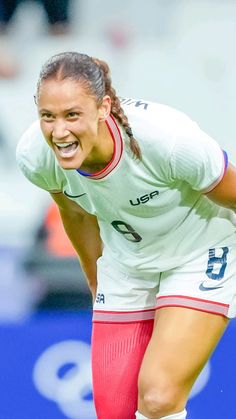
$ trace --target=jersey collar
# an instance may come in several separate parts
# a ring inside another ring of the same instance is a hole
[[[77,172],[83,176],[90,178],[95,180],[102,179],[112,172],[118,164],[121,158],[123,151],[123,142],[120,130],[113,116],[109,114],[109,117],[105,121],[110,133],[114,143],[114,150],[113,155],[111,160],[101,171],[90,174],[83,171],[79,169],[76,169]]]

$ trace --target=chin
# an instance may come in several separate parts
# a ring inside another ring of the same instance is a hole
[[[65,170],[75,170],[80,167],[80,163],[76,163],[75,161],[67,161],[63,159],[62,161],[62,159],[58,159],[58,162],[61,168]]]

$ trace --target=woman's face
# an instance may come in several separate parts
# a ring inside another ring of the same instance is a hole
[[[102,124],[110,113],[110,98],[105,96],[101,105],[98,106],[95,98],[87,92],[82,83],[69,79],[62,80],[50,79],[42,82],[40,86],[38,98],[38,109],[40,120],[41,129],[48,144],[53,150],[61,167],[65,169],[76,169],[95,165],[99,162],[101,151],[101,142],[99,136],[99,132]]]

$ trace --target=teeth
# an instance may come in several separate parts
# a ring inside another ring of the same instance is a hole
[[[57,147],[61,148],[69,146],[73,144],[75,142],[71,142],[69,143],[55,143]]]

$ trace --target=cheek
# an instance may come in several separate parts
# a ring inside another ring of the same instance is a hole
[[[50,128],[46,125],[42,123],[40,123],[41,130],[44,138],[47,143],[50,147],[52,146],[51,143],[51,132]]]
[[[81,139],[79,140],[83,141],[84,140],[85,142],[89,141],[89,142],[93,141],[93,139],[97,134],[98,127],[96,122],[90,122],[89,120],[89,123],[83,121],[76,127],[77,128],[70,131],[74,133]]]
[[[41,132],[42,130],[43,135],[47,138],[51,136],[51,134],[52,130],[48,124],[44,124],[46,123],[42,121],[41,123],[40,121]]]

